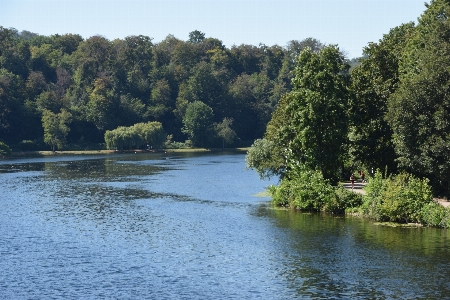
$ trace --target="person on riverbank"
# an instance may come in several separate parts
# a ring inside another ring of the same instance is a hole
[[[361,170],[360,173],[361,182],[364,183],[365,181],[365,176],[364,171]]]
[[[353,191],[354,187],[355,178],[354,174],[351,174],[350,178],[352,189]]]

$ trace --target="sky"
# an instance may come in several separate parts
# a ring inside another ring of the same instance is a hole
[[[153,43],[158,43],[170,34],[182,40],[187,40],[191,31],[198,30],[204,33],[206,37],[212,37],[220,40],[230,49],[233,45],[248,44],[257,46],[261,43],[270,46],[274,45],[285,46],[291,40],[301,40],[310,37],[320,40],[323,44],[337,44],[349,58],[361,57],[363,48],[371,42],[377,42],[392,28],[411,21],[416,22],[425,9],[424,0],[254,0],[67,0],[0,0],[0,26],[33,32],[41,35],[64,34],[68,33],[79,34],[85,39],[98,34],[110,40],[133,35],[144,35],[153,38]]]

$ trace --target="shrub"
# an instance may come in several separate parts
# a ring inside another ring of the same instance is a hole
[[[302,170],[296,169],[289,172],[283,179],[279,187],[271,187],[269,190],[273,198],[273,203],[280,206],[288,206],[302,210],[313,211],[322,211],[330,213],[344,213],[346,208],[359,206],[362,202],[362,196],[346,190],[342,187],[335,187],[330,185],[328,181],[323,178],[321,172],[310,170]]]
[[[2,142],[0,142],[0,155],[7,155],[11,154],[11,150],[9,146]]]
[[[273,203],[286,205],[303,210],[318,211],[321,209],[326,198],[330,196],[330,187],[324,179],[319,171],[307,170],[301,170],[297,169],[289,172],[289,173],[282,181],[280,186],[276,188],[276,192],[273,196]]]
[[[36,143],[34,141],[30,140],[24,140],[20,142],[18,146],[19,146],[20,150],[25,151],[34,151],[38,149],[38,147]]]
[[[450,228],[450,207],[445,207],[438,203],[434,202],[430,202],[422,207],[421,212],[420,211],[421,217],[420,222],[424,225],[440,227],[446,228]]]
[[[367,193],[362,208],[364,214],[378,221],[407,222],[420,222],[422,208],[433,201],[431,188],[428,183],[428,179],[419,179],[410,174],[402,173],[396,176],[390,176],[383,180],[381,172],[377,172],[374,178],[370,180],[367,186]]]
[[[334,191],[333,195],[326,199],[327,200],[324,204],[322,211],[333,213],[345,213],[346,209],[359,207],[362,203],[362,195],[353,192],[345,189],[341,186],[337,187],[332,187]]]

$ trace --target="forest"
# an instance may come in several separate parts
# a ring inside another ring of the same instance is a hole
[[[324,45],[312,38],[289,42],[287,47],[259,45],[243,45],[226,48],[220,40],[215,38],[206,38],[204,33],[197,30],[189,33],[189,39],[184,41],[170,35],[158,43],[153,43],[151,37],[139,35],[110,41],[101,36],[94,36],[85,40],[77,34],[43,36],[30,32],[0,27],[0,139],[16,150],[61,148],[104,143],[105,132],[115,130],[119,127],[130,127],[138,123],[159,122],[173,144],[178,145],[186,143],[199,147],[248,146],[257,138],[261,138],[280,97],[291,89],[291,72],[294,68],[296,56],[307,46],[318,50]]]

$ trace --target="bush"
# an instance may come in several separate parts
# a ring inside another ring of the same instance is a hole
[[[431,202],[423,206],[421,210],[421,217],[420,222],[424,225],[433,226],[437,227],[450,228],[450,207],[445,207],[440,204],[435,202]]]
[[[269,188],[273,198],[273,203],[279,206],[288,206],[302,210],[313,211],[322,211],[330,213],[344,213],[346,208],[359,206],[362,202],[362,196],[346,190],[342,187],[335,187],[330,185],[328,181],[324,179],[322,175],[319,171],[307,170],[296,170],[290,172],[282,181],[280,186]]]
[[[30,140],[24,140],[20,142],[18,146],[21,151],[36,151],[38,148],[38,146],[34,141]]]
[[[347,209],[359,207],[362,203],[362,195],[353,192],[345,189],[341,186],[333,187],[334,191],[334,195],[331,197],[329,197],[327,202],[325,202],[322,211],[333,213],[344,213]]]
[[[311,210],[319,211],[322,207],[325,198],[329,197],[330,191],[330,187],[323,178],[320,172],[309,170],[293,170],[283,179],[280,186],[274,189],[273,199],[274,203],[278,205],[289,206],[303,210]]]
[[[7,155],[11,154],[11,148],[9,146],[2,142],[0,142],[0,155]]]
[[[369,217],[378,221],[405,222],[421,222],[421,212],[424,206],[433,202],[432,192],[427,179],[419,179],[410,174],[402,173],[396,176],[390,176],[384,180],[380,172],[376,172],[374,178],[370,180],[367,186],[367,195],[364,200],[362,208],[364,214]]]

